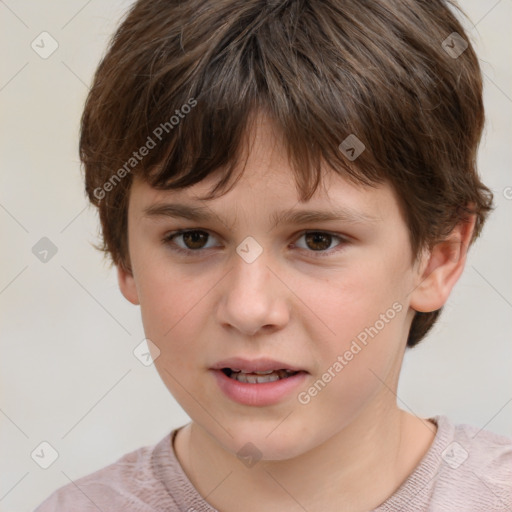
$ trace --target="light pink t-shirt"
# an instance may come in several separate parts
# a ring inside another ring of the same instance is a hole
[[[373,512],[426,512],[512,512],[512,439],[467,425],[454,425],[446,416],[440,415],[430,419],[437,424],[438,429],[432,445],[419,464],[397,491],[378,507]],[[153,512],[157,511],[176,512],[218,512],[201,497],[184,472],[176,457],[173,446],[174,437],[179,429],[174,429],[155,445],[143,447],[126,454],[110,465],[58,489],[45,500],[34,512]],[[239,510],[245,509],[242,502]]]

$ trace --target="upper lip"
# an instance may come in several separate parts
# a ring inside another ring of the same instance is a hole
[[[212,367],[212,369],[219,370],[226,368],[243,370],[247,372],[261,372],[271,370],[278,370],[283,369],[293,371],[307,371],[297,366],[289,363],[274,360],[267,358],[262,358],[250,360],[248,359],[238,357],[234,357],[217,362]]]

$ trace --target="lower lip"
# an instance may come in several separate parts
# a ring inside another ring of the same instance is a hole
[[[258,384],[240,382],[227,376],[220,370],[211,370],[214,374],[220,388],[227,397],[241,404],[255,406],[264,406],[276,404],[299,387],[305,380],[307,373],[301,372],[286,378],[280,379],[276,381]]]

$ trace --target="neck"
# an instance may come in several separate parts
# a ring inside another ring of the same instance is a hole
[[[344,503],[344,510],[367,510],[375,508],[389,497],[415,468],[430,446],[435,435],[435,426],[386,403],[377,401],[377,407],[368,408],[342,430],[315,448],[289,460],[262,460],[250,468],[245,467],[234,454],[225,450],[199,425],[191,423],[179,431],[175,441],[175,451],[181,465],[194,486],[211,505],[224,512],[238,511],[241,507],[247,512],[282,510],[293,508],[310,510],[339,511],[339,504]]]

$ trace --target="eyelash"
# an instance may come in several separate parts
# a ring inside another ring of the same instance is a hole
[[[172,240],[176,237],[184,234],[197,232],[206,233],[211,236],[208,230],[201,229],[182,229],[166,234],[162,241],[166,245],[173,251],[180,254],[189,255],[196,255],[208,249],[199,249],[195,250],[185,249],[176,245]],[[326,231],[310,230],[305,230],[300,233],[298,239],[307,234],[324,234],[339,240],[341,245],[336,248],[322,251],[315,251],[304,249],[300,249],[312,254],[314,258],[321,257],[325,257],[330,256],[343,250],[345,245],[348,244],[348,239],[337,234]]]

